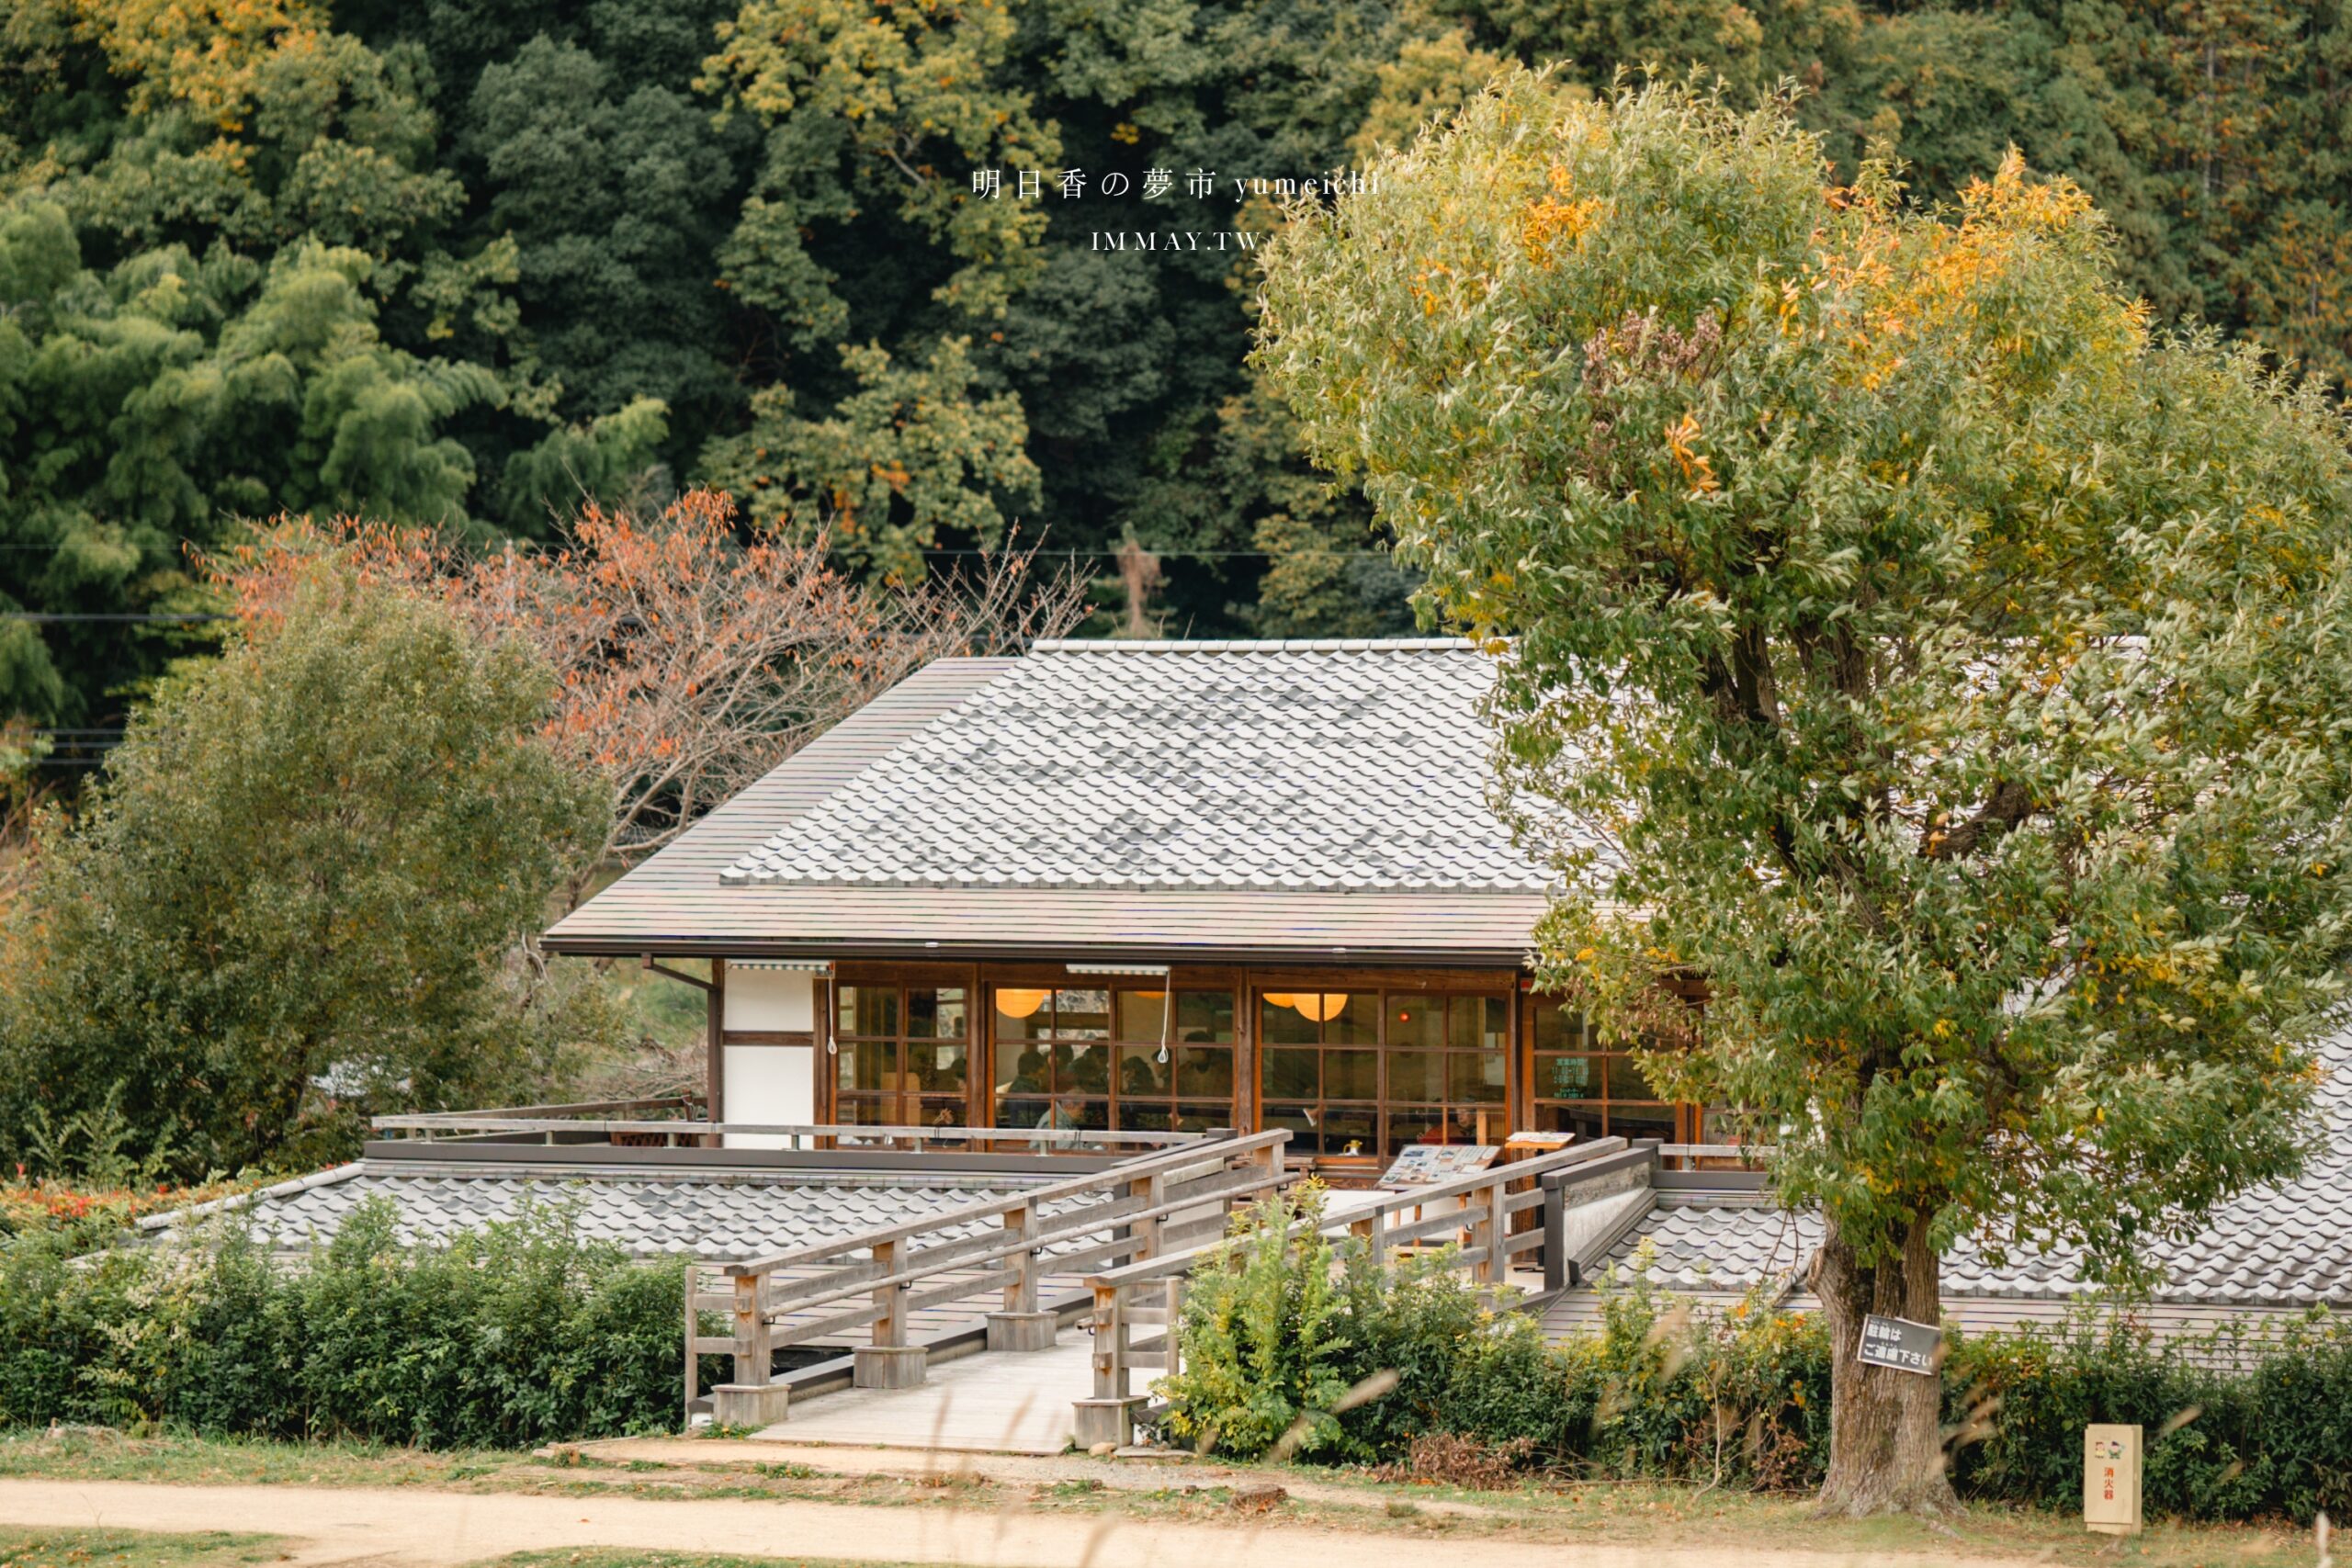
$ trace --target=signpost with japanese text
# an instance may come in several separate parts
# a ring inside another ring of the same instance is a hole
[[[1929,1376],[1937,1375],[1940,1359],[1942,1335],[1939,1326],[1894,1317],[1871,1314],[1865,1317],[1857,1359],[1861,1364]]]

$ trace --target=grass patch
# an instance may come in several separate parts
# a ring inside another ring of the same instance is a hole
[[[1448,1541],[1484,1540],[1540,1549],[1567,1543],[1695,1550],[1774,1549],[1852,1553],[1858,1562],[1910,1553],[1925,1560],[2007,1557],[2080,1568],[2305,1568],[2314,1558],[2310,1533],[2284,1528],[2156,1525],[2136,1541],[2090,1537],[2072,1516],[1980,1506],[1951,1522],[1816,1520],[1806,1498],[1651,1483],[1559,1483],[1533,1476],[1509,1492],[1373,1479],[1365,1472],[1300,1465],[1057,1461],[1042,1473],[1008,1460],[995,1477],[957,1469],[917,1475],[868,1474],[857,1451],[842,1450],[837,1466],[773,1460],[736,1448],[670,1463],[565,1451],[544,1460],[514,1451],[427,1453],[361,1443],[284,1443],[89,1431],[0,1435],[0,1477],[178,1483],[399,1488],[437,1493],[817,1501],[888,1508],[952,1508],[977,1515],[1081,1516],[1135,1520],[1318,1529]],[[493,1568],[753,1568],[794,1560],[560,1549],[500,1560]],[[193,1538],[178,1557],[140,1552],[14,1560],[0,1549],[0,1568],[52,1568],[154,1562],[171,1568],[270,1561],[273,1555],[238,1556],[243,1541]],[[1265,1496],[1275,1486],[1287,1492],[1276,1506]]]
[[[282,1554],[277,1537],[223,1533],[171,1534],[128,1530],[77,1529],[37,1529],[0,1525],[0,1568],[220,1568],[277,1562]]]

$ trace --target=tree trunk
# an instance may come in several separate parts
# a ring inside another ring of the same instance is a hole
[[[1904,1232],[1902,1254],[1864,1266],[1832,1223],[1813,1269],[1813,1284],[1822,1303],[1832,1346],[1831,1453],[1818,1504],[1823,1513],[1855,1516],[1892,1513],[1943,1513],[1958,1507],[1947,1473],[1940,1431],[1940,1377],[1863,1365],[1857,1360],[1865,1315],[1874,1314],[1939,1325],[1939,1261],[1922,1220]]]

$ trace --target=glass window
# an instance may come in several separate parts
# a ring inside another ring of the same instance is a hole
[[[1613,1055],[1603,1058],[1606,1098],[1612,1101],[1656,1101],[1659,1098],[1650,1087],[1635,1061],[1630,1055]]]
[[[1135,989],[1117,992],[1117,1038],[1129,1041],[1158,1041],[1162,1038],[1166,1021],[1166,995],[1165,991]]]
[[[1406,1051],[1388,1053],[1388,1099],[1398,1101],[1442,1102],[1445,1098],[1444,1058],[1436,1052]]]
[[[1052,1114],[1067,1126],[1162,1129],[1179,1118],[1174,1097],[1221,1097],[1223,1104],[1189,1107],[1184,1114],[1207,1117],[1202,1126],[1232,1122],[1232,1043],[1235,999],[1230,992],[1179,991],[1172,1019],[1166,985],[1147,984],[1030,990],[1001,986],[995,990],[998,1121],[1003,1125],[1036,1125],[1036,1115]]]
[[[1307,1050],[1273,1049],[1266,1055],[1265,1093],[1272,1099],[1313,1099],[1320,1097],[1319,1053]]]
[[[899,992],[897,987],[844,986],[839,988],[838,1032],[841,1035],[860,1037],[892,1036],[898,1035]]]
[[[967,1037],[965,993],[961,987],[910,988],[907,998],[909,1035],[915,1038],[963,1040]]]
[[[1615,1136],[1677,1141],[1679,1109],[1650,1086],[1633,1055],[1622,1050],[1608,1050],[1581,1020],[1555,1001],[1541,998],[1532,1001],[1532,1032],[1535,1046],[1533,1088],[1538,1125],[1547,1130],[1569,1131],[1583,1138]]]
[[[1227,1050],[1183,1047],[1174,1051],[1175,1093],[1187,1098],[1213,1098],[1224,1101],[1229,1109],[1233,1094],[1233,1052]]]
[[[1501,1052],[1449,1052],[1447,1098],[1450,1101],[1497,1105],[1504,1101],[1506,1087],[1506,1059]]]
[[[1261,1040],[1267,1044],[1312,1044],[1319,1043],[1321,1035],[1317,1021],[1305,1016],[1275,994],[1269,994],[1261,1004]]]
[[[1301,1152],[1374,1157],[1420,1140],[1497,1141],[1508,1129],[1508,998],[1496,997],[1272,989],[1258,997],[1263,1048],[1261,1056],[1265,1125],[1313,1129],[1295,1145]]]
[[[1325,1099],[1373,1101],[1379,1100],[1379,1052],[1367,1049],[1328,1050],[1323,1055],[1323,1087]]]
[[[1389,1000],[1387,1045],[1392,1049],[1439,1049],[1444,1045],[1444,998],[1428,998],[1417,996]]]
[[[967,997],[963,987],[844,985],[836,988],[835,1119],[847,1124],[955,1125],[967,1120],[971,1052]]]
[[[1054,1033],[1060,1038],[1107,1038],[1110,1032],[1110,991],[1095,989],[1064,989],[1057,992],[1055,998],[1056,1013]]]
[[[1181,990],[1178,994],[1175,1038],[1188,1043],[1233,1043],[1235,1037],[1235,1001],[1231,991]]]
[[[1053,992],[1046,989],[1001,987],[994,988],[995,1033],[999,1041],[1050,1038],[1053,1032]]]

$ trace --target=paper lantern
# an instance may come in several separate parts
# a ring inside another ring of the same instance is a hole
[[[999,987],[995,994],[995,1009],[1001,1014],[1009,1018],[1025,1019],[1035,1015],[1046,1001],[1051,992],[1042,989]]]

